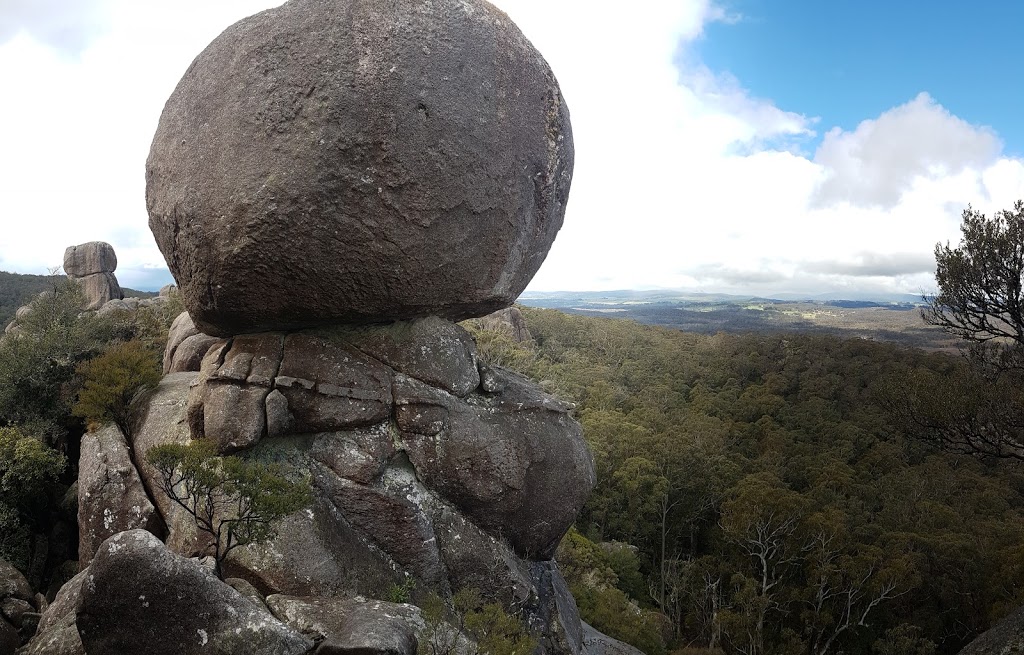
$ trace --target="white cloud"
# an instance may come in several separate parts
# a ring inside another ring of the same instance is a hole
[[[744,292],[870,289],[917,292],[932,282],[923,267],[937,241],[957,240],[960,211],[969,203],[986,212],[1005,207],[1024,194],[1024,165],[1001,155],[996,133],[953,116],[925,93],[846,132],[750,93],[727,71],[711,71],[693,56],[693,46],[711,21],[739,21],[707,1],[634,0],[626,9],[619,3],[570,0],[497,0],[549,61],[558,78],[572,116],[576,154],[575,175],[564,228],[531,288],[536,290],[678,287]],[[63,0],[82,39],[60,34],[38,1],[17,0],[0,8],[0,114],[4,147],[0,160],[0,197],[4,198],[0,235],[0,269],[37,273],[60,261],[65,245],[100,239],[113,243],[119,255],[119,277],[126,286],[154,284],[152,274],[164,263],[148,230],[144,196],[144,163],[163,103],[195,55],[229,23],[279,2],[272,0]],[[803,154],[816,131],[826,132],[814,156]]]
[[[916,177],[935,178],[955,175],[970,167],[984,166],[993,162],[1002,146],[992,129],[974,126],[950,114],[927,94],[922,92],[909,102],[884,112],[876,119],[862,121],[853,132],[845,132],[836,127],[828,131],[813,160],[827,170],[827,177],[815,195],[815,203],[821,207],[840,200],[864,206],[894,207]]]
[[[109,19],[109,0],[18,0],[5,0],[0,6],[0,44],[21,34],[53,48],[64,55],[72,56],[79,54],[96,35],[103,32]]]

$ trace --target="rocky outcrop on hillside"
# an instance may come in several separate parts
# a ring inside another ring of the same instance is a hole
[[[507,336],[517,343],[526,343],[531,342],[533,338],[527,326],[525,318],[517,306],[502,309],[477,319],[480,328]]]
[[[109,243],[96,241],[68,247],[64,252],[63,267],[68,277],[80,285],[86,298],[86,310],[97,310],[109,301],[123,299],[124,295],[114,274],[117,266],[117,259],[113,248]]]
[[[569,407],[518,375],[479,362],[473,338],[453,321],[508,307],[540,266],[561,223],[571,177],[573,152],[568,113],[546,63],[505,15],[482,0],[382,4],[365,0],[292,0],[231,26],[196,59],[165,106],[147,165],[147,199],[152,230],[179,285],[186,310],[172,326],[164,358],[165,373],[128,442],[103,429],[83,446],[79,492],[81,566],[89,575],[73,583],[60,606],[33,643],[56,643],[73,623],[85,653],[328,653],[341,652],[413,654],[425,623],[416,607],[381,601],[390,588],[406,589],[416,601],[435,594],[452,610],[455,592],[470,588],[520,619],[543,653],[581,655],[599,641],[585,628],[552,554],[596,483],[593,460]],[[312,504],[284,518],[276,538],[233,550],[223,565],[230,584],[220,581],[199,562],[208,545],[190,515],[163,493],[144,455],[153,445],[212,441],[219,453],[278,464],[311,482]]]

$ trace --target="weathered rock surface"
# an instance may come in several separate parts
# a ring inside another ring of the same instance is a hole
[[[64,255],[64,269],[68,277],[80,285],[87,302],[85,310],[98,310],[111,300],[123,299],[124,295],[113,272],[118,264],[112,245],[104,242],[90,242],[67,248]]]
[[[146,653],[150,655],[187,655],[204,653],[270,655],[302,655],[313,649],[313,643],[279,621],[193,560],[173,554],[154,536],[141,529],[116,534],[102,544],[83,583],[77,609],[77,625],[86,652],[90,655],[121,655],[125,653]]]
[[[500,376],[500,392],[478,394],[465,403],[407,377],[396,376],[395,397],[397,423],[411,461],[425,484],[455,505],[485,530],[505,538],[520,554],[537,560],[551,557],[561,537],[578,514],[596,481],[592,459],[578,424],[569,416],[567,407],[533,387],[523,378],[495,368],[494,374]]]
[[[192,437],[212,436],[225,453],[252,447],[265,437],[289,434],[320,434],[314,449],[320,462],[351,483],[368,484],[398,449],[405,452],[423,482],[485,530],[507,540],[523,557],[547,559],[579,512],[595,482],[593,461],[579,427],[563,404],[537,390],[523,378],[498,369],[488,372],[489,390],[482,389],[472,342],[461,327],[436,319],[370,329],[329,333],[264,333],[237,337],[209,353],[188,403]],[[416,533],[398,507],[362,493],[357,487],[331,485],[331,494],[356,517],[382,512]],[[366,433],[365,428],[388,425],[392,419],[397,435]],[[333,444],[324,434],[340,433]],[[471,394],[466,387],[475,382],[477,386]]]
[[[25,577],[11,564],[0,558],[0,599],[10,597],[32,602],[34,599],[34,594]]]
[[[165,361],[165,373],[191,372],[200,370],[202,361],[208,351],[222,339],[199,333],[189,337],[180,343],[173,353],[169,361]]]
[[[588,655],[645,655],[642,651],[630,645],[606,635],[600,632],[585,622],[582,623],[584,652]]]
[[[22,655],[86,655],[78,630],[76,610],[83,584],[90,572],[86,568],[63,586],[43,614],[35,635],[29,643]]]
[[[84,435],[81,442],[78,487],[79,562],[80,570],[88,566],[100,544],[113,535],[122,531],[140,528],[158,534],[164,533],[163,522],[149,498],[131,458],[124,438],[116,426],[109,424],[97,431]]]
[[[478,319],[479,324],[482,329],[507,335],[518,343],[524,343],[532,341],[532,335],[529,331],[525,318],[519,308],[514,306],[499,310]]]
[[[99,273],[113,273],[117,267],[117,259],[113,248],[108,242],[94,241],[74,246],[69,246],[65,251],[63,259],[63,266],[65,273],[69,276],[78,278]]]
[[[356,598],[322,598],[273,595],[267,598],[267,604],[276,616],[294,629],[318,643],[317,655],[350,655],[355,653],[369,655],[415,655],[417,648],[416,632],[424,626],[418,608],[411,605]]]
[[[133,434],[134,451],[139,454],[137,461],[138,471],[148,489],[156,490],[156,472],[145,460],[145,453],[152,447],[167,443],[183,444],[189,441],[189,429],[185,417],[186,401],[190,387],[196,379],[197,373],[185,372],[165,375],[153,393]],[[198,541],[195,524],[191,516],[162,493],[155,490],[151,498],[164,521],[168,535],[167,544],[173,551],[187,555],[199,554],[201,545]]]
[[[436,0],[431,3],[380,3],[369,0],[296,0],[233,24],[196,58],[165,106],[147,163],[147,199],[151,229],[180,287],[185,305],[202,331],[215,336],[343,322],[372,322],[437,315],[453,319],[479,316],[511,304],[538,270],[560,226],[571,180],[573,151],[569,114],[549,67],[506,15],[482,0]]]
[[[484,596],[521,611],[539,632],[549,634],[549,652],[576,652],[573,638],[557,636],[579,621],[574,607],[564,601],[566,593],[545,565],[530,562],[509,545],[517,536],[503,530],[484,530],[472,515],[429,486],[412,462],[410,441],[403,437],[394,414],[379,424],[331,432],[299,433],[263,438],[243,456],[300,467],[311,472],[315,499],[311,507],[285,518],[272,542],[235,550],[226,562],[225,574],[250,581],[263,593],[281,593],[297,596],[350,596],[355,593],[375,597],[408,574],[416,577],[418,590],[434,590],[444,597],[465,586],[479,589]],[[183,442],[188,438],[185,401],[191,380],[198,381],[191,394],[202,394],[205,371],[198,376],[187,373],[167,375],[154,394],[149,411],[136,432],[136,448],[141,452],[162,441]],[[404,376],[405,384],[428,388],[451,403],[466,403],[469,412],[491,408],[498,420],[528,400],[517,387],[522,382],[499,370],[498,374],[511,394],[502,408],[501,394],[485,394],[478,390],[462,399]],[[533,467],[553,466],[545,475],[563,481],[574,475],[557,458],[538,461],[527,436],[522,443],[498,439],[499,450],[522,448],[524,455],[513,457],[518,473],[501,473],[510,480]],[[169,542],[176,551],[189,554],[199,551],[193,522],[158,497],[158,506],[168,513]],[[221,360],[243,385],[270,363],[245,349],[221,357],[213,351],[207,359],[211,368]],[[563,522],[565,528],[573,518],[562,496],[536,497],[520,504],[520,525],[526,525],[529,512]],[[538,414],[529,421],[551,421],[561,430],[561,405],[538,396],[524,412]],[[417,435],[411,438],[443,447],[445,436],[440,432],[432,437]],[[584,487],[592,481],[589,457],[582,459]],[[562,535],[543,525],[544,543]],[[443,480],[443,468],[428,462],[434,479]],[[553,441],[566,438],[570,452],[577,434],[571,431]],[[434,456],[423,444],[418,450],[424,461]],[[491,497],[513,503],[509,491]],[[247,343],[259,346],[263,336],[254,334]],[[143,476],[152,481],[152,471],[143,464]],[[537,530],[523,529],[528,538],[537,538]],[[498,460],[483,458],[493,472]],[[514,430],[533,430],[513,423]],[[501,482],[484,487],[502,489]],[[531,497],[530,488],[519,493]],[[460,472],[448,472],[456,480]],[[582,497],[586,490],[573,490]]]
[[[960,651],[958,655],[1015,655],[1024,653],[1024,606],[1016,610],[1001,620],[988,630],[979,636]]]

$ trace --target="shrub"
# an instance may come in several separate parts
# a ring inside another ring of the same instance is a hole
[[[24,435],[17,427],[0,428],[0,556],[24,571],[28,564],[30,531],[39,523],[39,515],[45,511],[54,484],[66,465],[65,457],[35,437]]]
[[[132,435],[132,415],[137,401],[143,393],[156,387],[160,380],[162,372],[157,357],[140,341],[134,340],[114,345],[101,355],[78,366],[78,371],[85,381],[78,395],[78,401],[73,408],[73,414],[93,423],[114,422],[130,444]]]
[[[210,536],[217,576],[223,579],[223,563],[231,551],[240,546],[265,542],[276,536],[275,523],[281,518],[311,504],[311,489],[308,479],[291,481],[279,467],[248,460],[235,456],[219,456],[212,441],[202,440],[189,445],[167,444],[151,448],[146,454],[146,460],[158,470],[157,485],[168,497],[192,516],[198,529]]]

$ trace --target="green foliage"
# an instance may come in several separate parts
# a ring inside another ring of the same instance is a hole
[[[143,393],[155,388],[161,379],[162,374],[159,357],[141,341],[134,340],[115,344],[102,354],[79,365],[77,371],[84,381],[72,413],[94,424],[112,421],[131,443],[133,412],[137,401]]]
[[[65,441],[75,422],[70,417],[70,407],[73,401],[76,383],[76,366],[101,351],[108,337],[103,325],[91,314],[82,314],[84,299],[78,286],[65,280],[50,293],[36,298],[31,305],[31,311],[19,321],[20,331],[0,340],[0,422],[32,426],[32,430],[58,442]]]
[[[993,366],[998,370],[1024,368],[1024,288],[1024,201],[1018,200],[1012,210],[997,211],[991,218],[969,207],[963,212],[961,230],[962,242],[956,249],[940,243],[935,247],[936,279],[940,291],[923,315],[927,322],[939,326],[961,338],[983,346],[972,353],[978,361]]]
[[[1024,202],[1018,201],[1011,210],[999,211],[990,218],[969,207],[963,213],[959,247],[936,244],[936,278],[940,291],[923,313],[924,320],[964,340],[965,362],[944,372],[918,371],[888,380],[883,399],[896,423],[908,434],[955,452],[982,456],[1024,459],[1024,442],[1020,419],[1024,405],[1024,214]]]
[[[61,454],[42,443],[39,439],[23,434],[17,427],[0,428],[0,556],[24,571],[28,565],[28,538],[31,530],[38,522],[39,513],[45,509],[50,499],[52,486],[66,465],[66,460]]]
[[[158,488],[192,516],[198,529],[211,537],[210,548],[214,557],[218,576],[223,578],[223,563],[231,551],[238,547],[268,541],[276,535],[275,523],[286,515],[308,506],[311,501],[311,488],[308,479],[291,480],[281,468],[232,456],[219,456],[211,441],[196,441],[189,445],[167,444],[151,448],[146,454],[146,460],[158,471]]]
[[[419,655],[452,655],[456,653],[463,655],[527,655],[535,651],[538,642],[528,632],[519,618],[506,612],[499,603],[487,603],[476,589],[461,589],[454,595],[450,609],[438,595],[430,593],[421,604],[422,615],[427,627],[420,636],[418,651]]]
[[[641,584],[609,563],[607,547],[581,548],[578,534],[570,532],[558,557],[582,609],[591,618],[603,612],[611,624],[625,616],[624,604],[658,610],[669,620],[671,645],[768,653],[872,653],[873,644],[900,649],[899,630],[916,630],[917,647],[949,655],[1024,600],[1024,474],[1007,463],[951,456],[911,437],[882,402],[887,384],[907,390],[919,375],[953,387],[977,383],[960,376],[958,359],[864,340],[847,340],[825,335],[696,335],[619,321],[522,308],[536,343],[511,362],[551,392],[571,400],[595,456],[599,482],[578,521],[579,531],[595,542],[623,542],[635,547]],[[950,395],[935,394],[934,410],[939,421],[958,411]],[[997,403],[980,400],[968,407],[997,409]],[[564,556],[566,543],[576,551],[570,562]]]
[[[395,583],[390,586],[385,596],[384,600],[394,603],[409,603],[417,585],[414,578],[407,575],[405,579],[400,583]]]
[[[34,298],[45,291],[49,291],[67,279],[61,275],[30,275],[5,272],[0,271],[0,329],[4,328],[14,317],[16,311],[22,306],[26,305]]]
[[[629,549],[620,544],[605,548],[589,540],[573,528],[560,543],[556,558],[576,601],[582,619],[605,634],[633,645],[650,655],[663,655],[666,651],[666,645],[661,633],[662,619],[657,613],[643,609],[622,590],[617,587],[621,581],[615,570],[616,563],[627,573],[634,571],[636,561]]]

